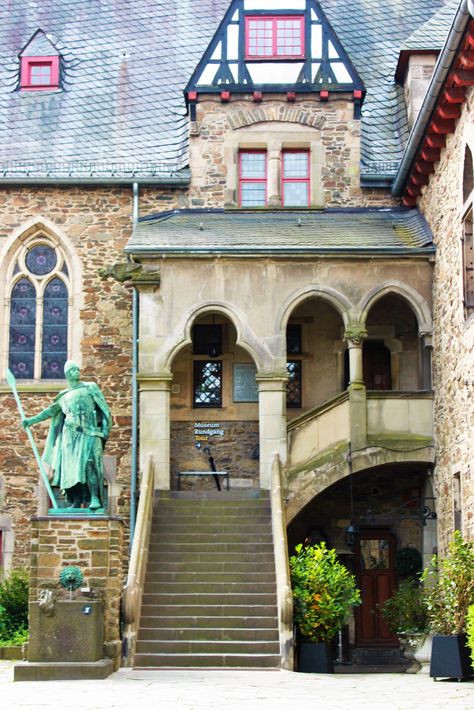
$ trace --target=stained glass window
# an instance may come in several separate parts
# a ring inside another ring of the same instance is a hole
[[[10,327],[9,367],[17,379],[34,378],[34,363],[36,328],[36,293],[35,288],[28,278],[21,278],[14,286],[11,294]]]
[[[67,335],[68,295],[66,285],[58,278],[54,278],[47,285],[44,292],[43,315],[43,332],[41,377],[46,379],[62,378],[64,365],[67,359]]]
[[[40,276],[48,274],[55,268],[57,261],[56,252],[48,245],[41,244],[29,249],[25,259],[27,268],[32,274]]]
[[[63,379],[64,375],[63,368],[68,356],[68,322],[69,300],[68,273],[64,257],[58,247],[42,241],[32,244],[23,244],[15,258],[11,273],[12,285],[10,293],[9,352],[9,367],[17,379]]]

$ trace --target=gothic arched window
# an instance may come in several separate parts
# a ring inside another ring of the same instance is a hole
[[[34,240],[23,244],[13,261],[9,285],[10,306],[9,323],[9,367],[17,379],[62,379],[64,364],[68,357],[69,283],[69,274],[64,255],[58,245],[46,237],[37,236]]]

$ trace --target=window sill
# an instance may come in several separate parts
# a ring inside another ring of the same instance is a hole
[[[27,380],[23,381],[17,380],[17,388],[18,392],[31,393],[57,393],[66,387],[66,380],[53,380],[49,381],[31,380]],[[0,381],[0,393],[7,393],[11,394],[11,389],[5,381]]]

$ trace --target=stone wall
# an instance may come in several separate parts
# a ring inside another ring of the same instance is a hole
[[[265,148],[269,159],[279,162],[283,148],[306,148],[310,150],[311,175],[311,207],[388,206],[395,203],[387,190],[362,190],[360,186],[360,121],[354,118],[354,104],[347,95],[331,96],[327,103],[321,103],[318,97],[299,96],[295,103],[288,103],[278,95],[266,95],[262,104],[255,104],[250,96],[231,98],[230,103],[222,103],[217,96],[200,97],[197,107],[197,121],[191,125],[190,158],[192,177],[189,199],[191,207],[237,206],[238,149]],[[279,169],[272,178],[268,177],[268,206],[281,206]]]
[[[98,268],[125,259],[122,250],[131,234],[132,222],[132,187],[68,187],[4,187],[0,193],[0,301],[8,298],[8,292],[3,291],[12,256],[22,237],[41,231],[57,239],[70,255],[75,278],[72,295],[71,355],[80,362],[83,379],[96,381],[103,391],[113,416],[113,426],[105,452],[113,459],[117,473],[116,484],[116,512],[128,516],[129,498],[131,420],[131,365],[132,343],[131,314],[131,287],[110,279],[102,280],[98,274]],[[3,518],[11,520],[14,553],[12,563],[18,564],[28,560],[30,535],[29,518],[41,511],[38,490],[39,475],[27,437],[20,429],[18,413],[14,399],[5,383],[0,383],[0,478],[2,482],[0,513]],[[49,404],[56,393],[64,387],[64,382],[23,381],[20,394],[25,411],[31,417]],[[0,311],[0,335],[2,368],[7,365],[8,311],[2,307]],[[174,193],[154,190],[154,198],[160,210],[176,205]],[[39,424],[33,431],[41,452],[48,426]],[[154,200],[149,189],[146,200],[150,204]]]
[[[69,593],[62,588],[58,580],[62,568],[71,565],[79,567],[84,575],[84,586],[90,588],[92,596],[103,600],[104,606],[104,654],[114,659],[115,670],[120,666],[121,647],[119,622],[120,612],[120,601],[123,584],[124,524],[121,518],[100,516],[83,518],[63,516],[32,517],[31,526],[31,560],[30,601],[38,601],[40,589],[54,589],[59,597]]]
[[[474,88],[467,90],[467,101],[453,135],[449,137],[429,184],[424,190],[420,205],[432,230],[437,251],[433,286],[434,316],[433,368],[435,398],[435,433],[437,444],[435,479],[435,493],[437,500],[440,551],[444,551],[453,531],[453,494],[454,478],[457,474],[461,479],[463,530],[465,536],[474,537],[474,448],[473,441],[474,419],[474,316],[466,320],[462,300],[462,251],[461,246],[463,205],[462,184],[465,146],[467,142],[474,153]]]
[[[207,471],[209,467],[208,454],[202,451],[205,446],[209,446],[217,469],[229,471],[230,489],[258,487],[259,463],[258,451],[259,433],[258,421],[229,421],[219,420],[221,435],[209,437],[209,441],[203,443],[199,450],[195,445],[195,422],[175,421],[171,423],[171,463],[172,489],[177,489],[177,475],[179,471]],[[181,482],[181,489],[200,488],[215,489],[215,483],[213,477],[195,478],[184,477]],[[200,419],[196,416],[196,422],[206,422],[206,410],[199,410],[196,415],[202,415]]]

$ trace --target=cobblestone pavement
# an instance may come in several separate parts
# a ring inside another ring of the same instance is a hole
[[[0,710],[23,709],[40,710],[44,708],[62,710],[152,710],[259,710],[263,708],[274,710],[414,710],[421,709],[474,710],[474,682],[435,682],[427,676],[399,674],[341,674],[329,675],[301,674],[282,671],[136,671],[123,669],[103,681],[13,682],[13,662],[0,661]]]

